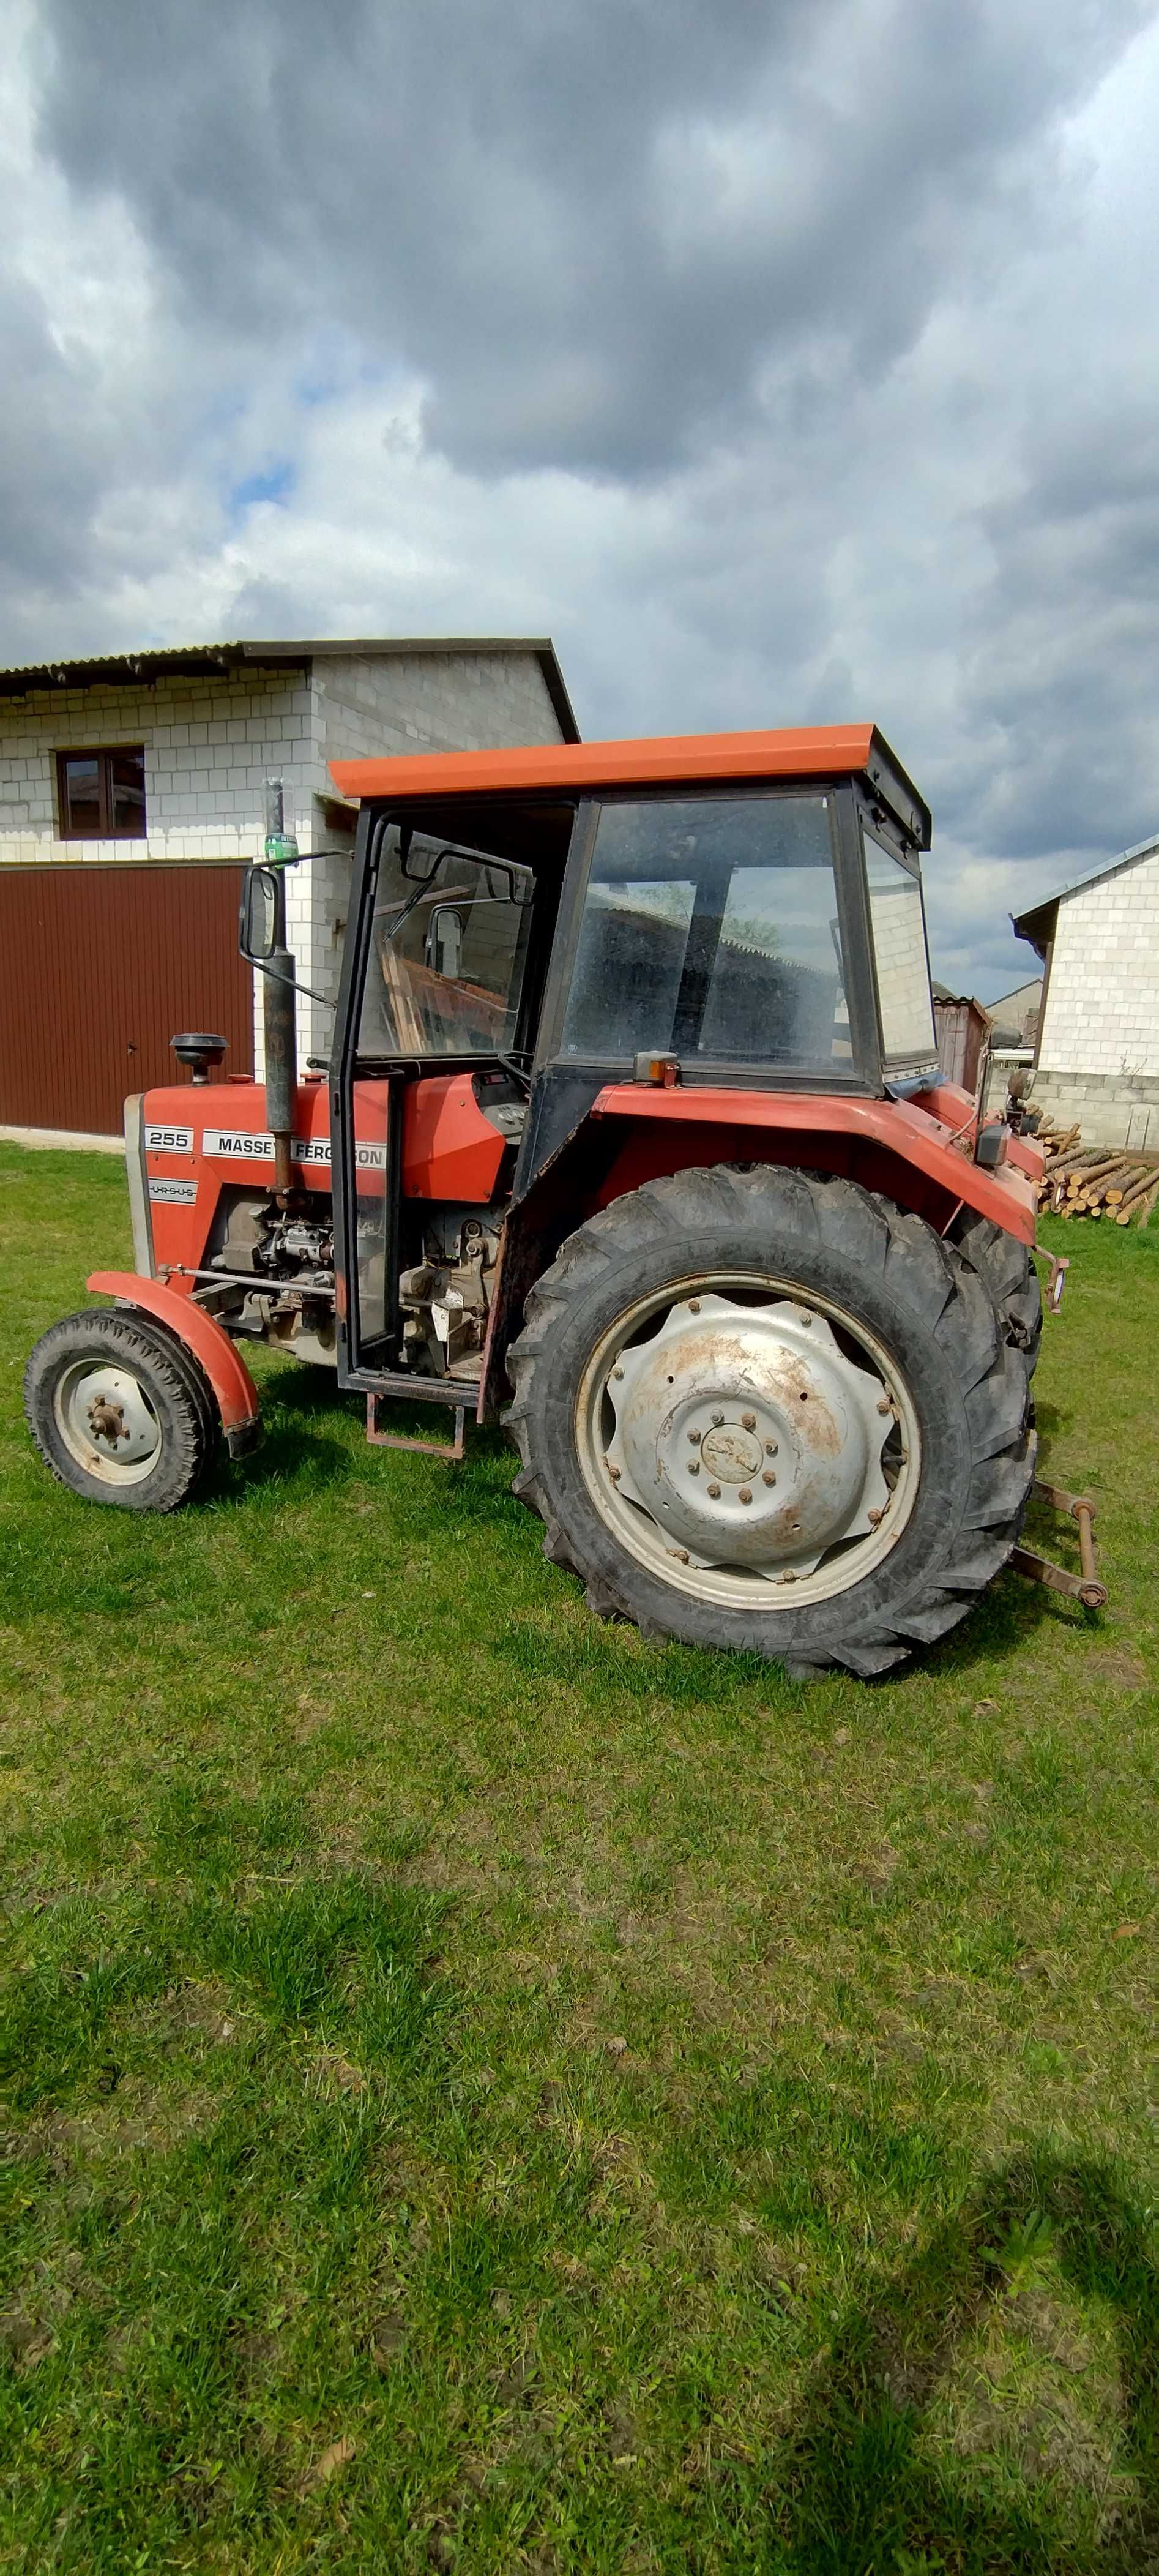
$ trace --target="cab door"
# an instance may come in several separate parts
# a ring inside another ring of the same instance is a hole
[[[401,1137],[405,1088],[418,1077],[508,1062],[517,1043],[532,907],[531,869],[415,827],[391,813],[371,810],[360,816],[331,1081],[339,1383],[448,1401],[444,1383],[401,1370],[398,1282],[402,1259]]]

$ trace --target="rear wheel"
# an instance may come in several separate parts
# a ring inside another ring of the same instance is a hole
[[[528,1300],[526,1327],[508,1358],[517,1396],[507,1416],[524,1460],[515,1488],[546,1521],[546,1553],[579,1574],[597,1611],[634,1619],[646,1633],[774,1655],[800,1673],[836,1663],[872,1675],[952,1627],[1010,1555],[1033,1482],[1034,1438],[1028,1427],[1030,1356],[1008,1338],[981,1269],[916,1218],[844,1180],[760,1167],[681,1172],[620,1199],[574,1234]]]
[[[35,1442],[52,1473],[79,1495],[130,1510],[172,1511],[185,1501],[198,1483],[213,1449],[218,1425],[212,1394],[195,1359],[152,1321],[115,1311],[93,1310],[57,1322],[37,1343],[27,1365],[24,1384],[25,1413]]]

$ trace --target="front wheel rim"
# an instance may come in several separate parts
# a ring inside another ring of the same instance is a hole
[[[72,1458],[88,1475],[112,1487],[140,1484],[156,1467],[162,1448],[162,1428],[145,1388],[131,1370],[90,1359],[76,1362],[62,1372],[53,1393],[53,1412],[59,1436]]]
[[[869,1576],[895,1548],[911,1516],[921,1476],[921,1439],[913,1397],[895,1359],[862,1320],[837,1303],[767,1274],[730,1272],[683,1280],[634,1301],[600,1338],[584,1370],[575,1406],[575,1445],[584,1483],[602,1521],[637,1563],[693,1599],[727,1609],[793,1611],[846,1592]]]

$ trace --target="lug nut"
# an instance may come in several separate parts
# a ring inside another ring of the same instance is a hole
[[[776,1455],[778,1450],[778,1443],[774,1440],[767,1440],[765,1443],[765,1454],[771,1457]]]
[[[893,1408],[891,1399],[887,1396],[883,1396],[879,1401],[877,1407],[879,1414],[883,1415],[887,1415],[892,1412]]]
[[[612,1370],[612,1375],[615,1380],[622,1380],[624,1373],[622,1367],[617,1366]]]
[[[775,1472],[770,1470],[766,1470],[763,1475],[763,1482],[766,1487],[771,1488],[775,1486],[777,1481]]]
[[[700,1461],[694,1460],[688,1464],[688,1471],[691,1476],[698,1476],[700,1472]]]
[[[714,1412],[711,1416],[713,1427],[723,1427],[725,1418],[723,1412]]]
[[[701,1310],[701,1300],[692,1298],[689,1302],[689,1311],[697,1315]]]
[[[754,1413],[750,1412],[746,1412],[742,1417],[742,1427],[750,1432],[756,1429],[756,1417]]]
[[[740,1503],[745,1505],[751,1504],[752,1498],[751,1490],[747,1487],[739,1489],[739,1499]]]
[[[811,1327],[813,1322],[813,1317],[811,1313],[807,1312],[802,1312],[799,1319],[804,1327]]]
[[[870,1510],[867,1515],[870,1525],[876,1527],[884,1517],[884,1507]]]
[[[688,1432],[688,1439],[691,1445],[699,1447],[702,1437],[701,1431],[693,1429]]]
[[[714,1482],[709,1484],[707,1491],[711,1499],[719,1499],[721,1494],[721,1486]]]
[[[620,1480],[621,1470],[619,1466],[606,1461],[609,1477],[615,1484]]]

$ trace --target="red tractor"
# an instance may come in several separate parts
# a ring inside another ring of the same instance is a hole
[[[258,1396],[239,1349],[247,1339],[328,1368],[366,1399],[370,1438],[461,1456],[466,1421],[505,1422],[522,1458],[515,1489],[544,1521],[546,1554],[578,1575],[596,1612],[634,1620],[645,1634],[772,1655],[798,1675],[834,1664],[871,1676],[953,1626],[1014,1551],[1035,1471],[1030,1389],[1041,1325],[1033,1246],[1039,1149],[938,1077],[920,874],[930,814],[877,731],[864,727],[415,756],[335,764],[336,787],[360,805],[333,1051],[327,1067],[295,1079],[294,981],[278,867],[250,870],[241,945],[266,976],[266,1083],[210,1080],[224,1046],[198,1034],[174,1042],[193,1079],[128,1102],[125,1139],[137,1269],[88,1281],[117,1302],[58,1322],[35,1348],[26,1375],[27,1416],[46,1463],[78,1494],[133,1509],[171,1510],[192,1494],[222,1433],[236,1455],[257,1436]],[[454,1441],[422,1443],[378,1428],[380,1402],[401,1397],[446,1409]]]

